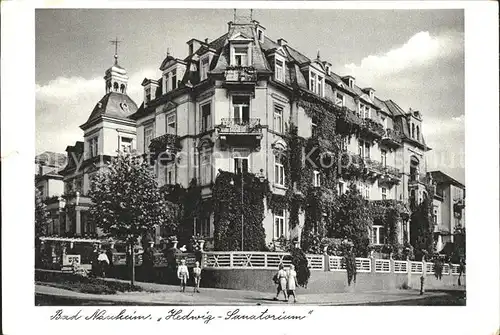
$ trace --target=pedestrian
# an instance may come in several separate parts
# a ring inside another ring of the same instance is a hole
[[[200,293],[199,289],[201,278],[201,271],[200,264],[197,260],[195,263],[195,267],[193,269],[193,274],[195,286],[194,287],[194,292]]]
[[[99,275],[103,277],[107,276],[106,275],[106,271],[109,264],[109,260],[104,249],[101,249],[100,253],[97,260],[99,265]]]
[[[91,259],[91,273],[92,277],[94,277],[98,276],[99,272],[99,265],[98,258],[99,254],[98,247],[96,244],[93,247],[93,249]]]
[[[177,276],[179,279],[180,280],[181,292],[185,292],[185,286],[186,288],[187,281],[189,278],[189,274],[188,269],[185,263],[186,263],[185,259],[183,259],[182,258],[181,263],[178,267],[177,272]]]
[[[288,271],[287,277],[287,281],[288,299],[293,295],[294,299],[294,303],[296,303],[296,296],[295,294],[296,286],[298,286],[297,279],[297,274],[295,270],[295,268],[293,264],[291,264]]]
[[[286,293],[287,287],[287,274],[285,270],[284,269],[284,265],[280,263],[279,268],[279,269],[275,276],[277,284],[278,284],[276,297],[273,299],[276,301],[278,300],[279,296],[280,293],[283,292],[285,300],[286,301],[288,301],[287,296],[287,291]]]

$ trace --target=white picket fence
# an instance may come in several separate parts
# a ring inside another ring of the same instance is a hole
[[[389,273],[391,272],[390,265],[390,260],[378,259],[376,259],[375,262],[375,272],[385,273]]]
[[[209,268],[228,269],[278,269],[281,263],[287,268],[291,263],[291,258],[289,253],[283,252],[245,252],[236,251],[232,252],[203,252],[203,267]],[[412,274],[422,274],[424,269],[424,263],[422,262],[381,259],[374,259],[374,271],[378,273],[397,273],[401,274],[410,272]],[[342,256],[329,256],[313,254],[306,254],[308,265],[311,271],[323,271],[327,270],[326,264],[329,271],[346,271]],[[363,272],[368,273],[372,271],[372,259],[368,258],[356,258],[356,266],[357,272]],[[455,264],[444,264],[442,274],[447,275],[459,275],[459,265]],[[431,262],[425,262],[425,269],[427,274],[434,274],[434,264]],[[328,264],[325,263],[328,258]]]

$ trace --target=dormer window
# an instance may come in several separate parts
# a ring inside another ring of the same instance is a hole
[[[172,69],[171,76],[171,89],[174,90],[177,88],[177,74],[175,68],[173,71]]]
[[[344,98],[343,94],[342,94],[338,92],[337,91],[335,98],[335,104],[338,106],[343,107],[344,105]]]
[[[261,29],[257,29],[257,34],[259,42],[262,42],[260,43],[264,42],[264,31]]]
[[[200,80],[202,81],[208,78],[209,64],[209,57],[208,55],[200,60]]]
[[[151,102],[151,88],[149,87],[145,89],[145,101],[147,104],[150,100]]]
[[[248,55],[248,47],[246,46],[236,46],[234,47],[233,56],[233,60],[232,65],[237,66],[249,66]]]
[[[284,70],[284,62],[282,59],[278,58],[276,58],[275,63],[275,79],[278,81],[283,82],[285,81]]]
[[[361,103],[359,105],[359,111],[358,116],[364,118],[370,118],[370,107],[367,105],[365,105]]]
[[[324,77],[319,74],[312,71],[310,71],[309,74],[309,90],[310,90],[316,94],[320,95],[322,98],[324,95]]]

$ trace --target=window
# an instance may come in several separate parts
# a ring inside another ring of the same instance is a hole
[[[206,79],[207,79],[208,75],[209,67],[209,57],[207,56],[201,60],[200,75],[200,80],[202,81]]]
[[[366,105],[364,105],[363,116],[365,118],[370,118],[370,107]]]
[[[385,235],[384,228],[383,226],[375,225],[373,226],[372,227],[372,244],[377,245],[383,244],[385,239]]]
[[[169,134],[176,135],[176,116],[173,112],[172,114],[167,115],[166,120],[167,126],[166,133]]]
[[[199,235],[205,237],[210,237],[210,216],[206,216],[199,218],[195,218],[195,235]]]
[[[313,92],[321,96],[323,96],[324,82],[324,78],[321,76],[311,71],[309,76],[310,78],[309,85],[309,89]]]
[[[318,75],[317,87],[317,91],[316,93],[321,96],[323,96],[323,77],[319,76]]]
[[[338,185],[338,195],[340,195],[344,194],[345,189],[344,184],[344,182],[339,182]]]
[[[83,190],[83,177],[79,177],[74,179],[75,186],[74,189],[76,192],[80,192],[80,194]]]
[[[387,119],[384,115],[383,117],[382,115],[381,120],[385,130],[386,128],[387,130]]]
[[[262,30],[260,29],[257,30],[258,38],[259,42],[264,42],[264,35]]]
[[[204,132],[210,129],[211,129],[211,103],[207,103],[201,106],[201,131]]]
[[[151,99],[151,87],[150,89],[149,87],[145,89],[145,101],[146,103],[150,101]]]
[[[98,155],[98,137],[95,137],[89,140],[89,149],[90,157],[94,157]]]
[[[415,126],[413,123],[411,126],[412,128],[411,133],[411,137],[414,138],[415,138]]]
[[[337,92],[335,98],[335,104],[338,106],[342,106],[340,107],[344,106],[344,96],[341,94]]]
[[[120,140],[120,146],[119,150],[122,152],[126,153],[130,153],[132,150],[132,143],[133,139],[131,138],[125,137],[121,137]]]
[[[387,165],[387,151],[385,150],[381,150],[381,162],[384,167],[388,166]]]
[[[174,90],[177,88],[177,76],[175,68],[173,71],[172,69],[171,76],[171,89]]]
[[[357,115],[358,113],[358,117],[362,117],[364,114],[364,104],[360,103],[359,105],[359,109]]]
[[[200,179],[201,185],[206,185],[211,183],[212,179],[211,158],[211,152],[208,150],[206,150],[201,153],[200,158]]]
[[[240,174],[249,172],[249,164],[248,157],[235,157],[234,160],[234,171],[236,174]]]
[[[233,96],[232,103],[233,101],[233,112],[234,122],[238,124],[244,124],[249,122],[249,97],[247,96]]]
[[[282,133],[283,131],[283,106],[278,105],[274,105],[274,130],[279,133]]]
[[[316,90],[316,84],[315,86],[316,80],[316,74],[312,72],[310,74],[310,82],[309,89],[314,92],[316,93],[315,88]]]
[[[285,175],[283,162],[284,158],[284,153],[279,153],[275,155],[275,170],[274,183],[281,186],[285,186]]]
[[[313,117],[312,119],[311,126],[311,135],[313,138],[316,134],[317,130],[318,121],[317,117]]]
[[[370,158],[370,146],[371,148],[370,142],[361,140],[359,140],[359,156],[363,158]]]
[[[144,152],[149,152],[149,145],[151,141],[153,138],[153,126],[151,125],[144,128]]]
[[[341,150],[346,151],[348,146],[349,140],[348,136],[344,136],[346,137],[342,137],[341,142]]]
[[[315,170],[314,172],[313,170],[313,183],[314,187],[320,187],[321,185],[321,177],[320,172]]]
[[[419,141],[420,141],[420,130],[418,124],[416,127],[416,140]]]
[[[168,164],[165,169],[165,184],[169,185],[173,185],[176,183],[175,164]]]
[[[383,187],[381,189],[382,200],[386,200],[387,198],[387,189]]]
[[[278,59],[276,59],[275,64],[275,79],[279,81],[284,82],[284,64],[282,60]]]
[[[285,236],[285,211],[283,210],[273,214],[274,218],[274,229],[273,234],[275,239],[278,239]]]
[[[363,195],[365,199],[369,200],[370,199],[370,195],[371,187],[369,185],[365,185],[362,187],[364,191]]]
[[[238,66],[248,66],[248,47],[244,46],[246,47],[234,47],[234,61],[233,65]]]

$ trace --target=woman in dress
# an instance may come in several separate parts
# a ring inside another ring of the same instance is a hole
[[[287,273],[284,269],[284,265],[280,263],[279,268],[279,270],[276,275],[278,283],[277,292],[277,294],[274,300],[278,300],[279,295],[282,291],[283,292],[285,300],[286,301],[288,301],[286,289],[287,289]]]
[[[296,296],[295,294],[296,286],[298,286],[297,279],[297,274],[296,272],[293,264],[291,264],[288,273],[287,280],[288,298],[293,295],[294,299],[294,303],[296,303]]]

